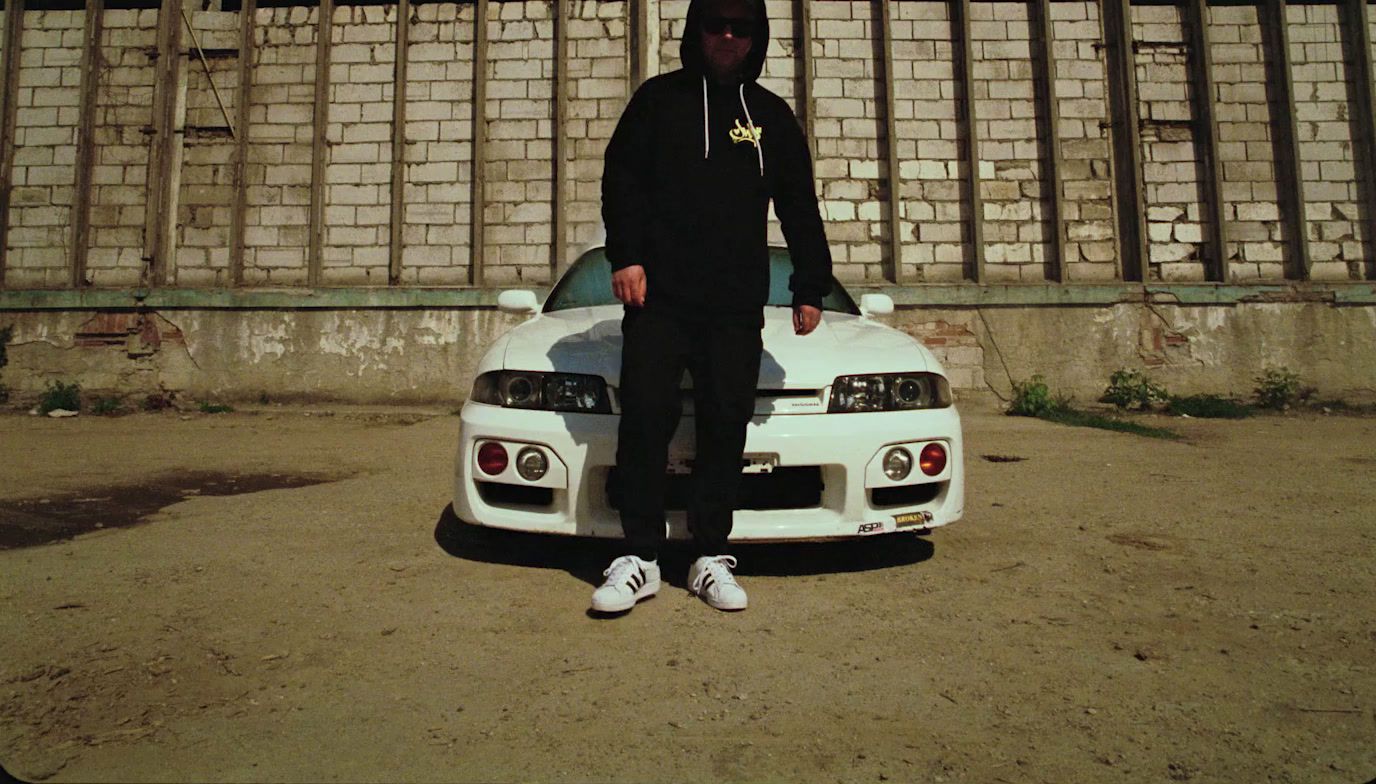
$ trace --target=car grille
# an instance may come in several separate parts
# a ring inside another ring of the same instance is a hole
[[[827,403],[822,389],[756,389],[754,412],[758,416],[825,413]],[[682,413],[686,416],[693,416],[695,411],[692,388],[681,389],[680,400]],[[611,387],[613,413],[621,414],[622,406],[619,388]]]
[[[756,389],[754,413],[759,416],[803,414],[819,414],[825,412],[825,401],[820,389]],[[692,415],[694,408],[691,390],[683,390],[683,410],[686,415]]]
[[[820,507],[824,487],[820,466],[775,467],[770,473],[754,473],[742,475],[734,508],[740,510],[803,509]],[[671,474],[666,477],[665,509],[672,511],[681,511],[686,509],[689,492],[690,475]],[[617,469],[613,468],[609,473],[606,489],[608,506],[619,511],[621,504],[620,483]]]
[[[943,482],[876,488],[871,491],[871,500],[873,505],[877,507],[896,506],[910,506],[927,503],[935,499],[947,483]]]
[[[553,490],[549,488],[480,481],[476,483],[480,496],[484,502],[492,506],[515,507],[549,507],[553,502]]]

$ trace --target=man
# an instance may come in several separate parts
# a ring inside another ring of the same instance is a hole
[[[741,610],[748,598],[731,573],[737,562],[727,551],[748,423],[752,415],[761,355],[761,332],[768,287],[767,214],[772,199],[793,259],[793,324],[797,335],[811,334],[821,319],[821,302],[831,286],[831,258],[818,209],[806,140],[787,103],[757,83],[770,39],[764,0],[692,0],[681,47],[683,69],[648,80],[631,99],[607,148],[603,186],[603,211],[614,294],[625,306],[619,399],[621,415],[617,456],[621,520],[629,554],[613,560],[591,601],[594,611],[625,611],[660,588],[658,554],[666,535],[664,509],[667,451],[681,414],[680,385],[685,367],[692,378],[696,442],[687,513],[688,525],[699,555],[689,570],[689,589],[716,609]]]

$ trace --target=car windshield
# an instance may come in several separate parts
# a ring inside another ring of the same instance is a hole
[[[610,266],[603,247],[597,247],[583,254],[560,279],[549,296],[543,308],[546,313],[577,308],[620,304],[612,294]],[[767,305],[791,307],[792,295],[787,286],[793,268],[788,253],[785,248],[770,248],[770,288]],[[823,310],[858,315],[859,309],[844,288],[833,278],[831,291],[822,302]]]

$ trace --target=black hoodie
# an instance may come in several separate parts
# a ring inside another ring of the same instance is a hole
[[[639,263],[647,274],[646,309],[663,309],[690,319],[760,324],[769,289],[767,223],[769,200],[773,199],[794,266],[790,284],[794,303],[818,307],[830,288],[832,260],[818,209],[806,139],[788,103],[757,83],[769,44],[768,23],[763,0],[749,0],[757,15],[756,30],[747,59],[734,83],[718,84],[707,73],[700,39],[704,0],[691,0],[681,49],[684,68],[648,80],[637,90],[623,114],[607,149],[603,182],[603,216],[607,233],[607,255],[614,271]]]

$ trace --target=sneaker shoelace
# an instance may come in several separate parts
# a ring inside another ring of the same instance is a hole
[[[630,577],[637,571],[639,567],[635,559],[631,556],[622,556],[613,561],[611,565],[603,573],[604,577],[608,577],[608,583],[623,587],[630,587]]]
[[[738,565],[735,556],[726,555],[712,558],[703,570],[698,574],[691,587],[693,593],[700,593],[707,578],[711,577],[715,585],[734,585],[735,581],[731,569]]]

